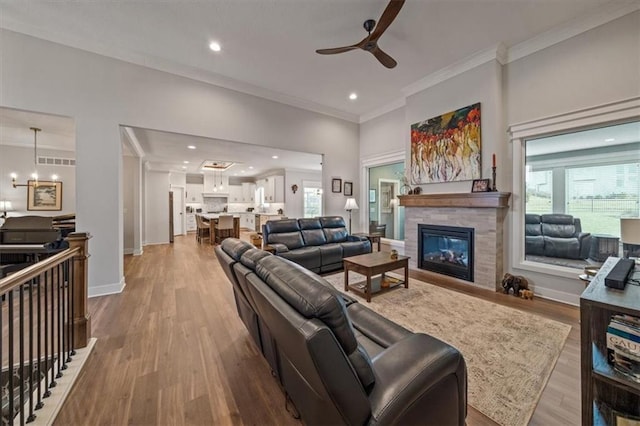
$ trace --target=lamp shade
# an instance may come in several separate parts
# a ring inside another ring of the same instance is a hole
[[[12,206],[11,201],[1,200],[0,201],[0,211],[4,212],[8,211],[12,211]]]
[[[355,198],[348,198],[345,205],[344,209],[348,211],[352,210],[357,209],[359,208],[356,202]]]
[[[621,239],[623,243],[628,244],[640,245],[640,218],[620,218],[621,234]]]

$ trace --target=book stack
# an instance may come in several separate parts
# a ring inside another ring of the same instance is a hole
[[[608,360],[615,370],[631,380],[640,384],[640,318],[634,316],[622,314],[612,316],[607,329],[606,339],[607,343]]]

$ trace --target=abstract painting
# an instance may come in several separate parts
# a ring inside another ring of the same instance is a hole
[[[413,184],[421,184],[441,182],[462,181],[481,178],[481,149],[480,102],[472,105],[423,121],[411,125],[411,179]]]

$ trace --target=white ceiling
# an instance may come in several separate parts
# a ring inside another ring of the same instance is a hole
[[[191,173],[202,173],[200,167],[204,160],[223,161],[230,161],[236,163],[224,172],[225,175],[241,178],[259,176],[275,169],[322,171],[322,155],[316,154],[290,151],[243,143],[137,128],[128,128],[133,132],[136,142],[145,153],[144,159],[150,169],[163,171],[167,170]],[[196,146],[195,150],[189,149],[188,145]],[[273,160],[274,155],[279,158]],[[185,165],[184,161],[190,162]]]
[[[627,7],[637,0],[407,0],[396,19],[379,40],[380,47],[398,61],[398,67],[391,69],[384,68],[370,53],[360,50],[329,56],[315,54],[316,49],[350,45],[360,41],[367,34],[361,26],[366,19],[378,19],[387,5],[387,0],[303,0],[115,1],[39,1],[3,0],[0,27],[180,74],[197,76],[218,84],[288,101],[358,121],[358,117],[389,105],[402,97],[402,89],[431,74],[478,52],[503,44],[509,48],[541,34],[595,16],[604,14],[604,10]],[[219,55],[209,51],[208,45],[214,39],[223,46]],[[353,91],[359,94],[357,101],[349,101],[348,94]]]
[[[526,51],[525,44],[541,45],[536,41],[555,39],[548,34],[572,35],[566,28],[582,28],[637,7],[639,0],[407,0],[397,17],[379,41],[379,47],[398,61],[398,67],[391,69],[384,68],[370,53],[358,50],[336,55],[317,55],[315,49],[345,46],[359,42],[366,34],[361,24],[368,18],[378,19],[387,5],[388,0],[229,0],[183,1],[110,0],[46,1],[1,0],[0,27],[150,67],[156,68],[340,117],[357,122],[403,100],[403,90],[421,80],[477,53],[503,45],[516,51]],[[189,161],[187,172],[196,172],[202,160],[232,160],[247,166],[245,173],[260,174],[266,168],[283,168],[294,163],[297,169],[319,169],[319,155],[279,151],[280,161],[271,160],[271,150],[250,145],[133,128],[152,170],[182,170],[182,161]],[[38,145],[73,150],[75,143],[73,119],[18,112],[8,114],[0,111],[0,144],[20,144],[32,147],[34,133],[27,128],[36,125],[44,130],[38,134]],[[216,55],[207,46],[213,39],[222,45],[222,51]],[[199,145],[199,150],[190,152],[183,148],[189,144]],[[358,92],[357,101],[349,101],[348,94]],[[243,167],[235,166],[227,173],[232,175]]]

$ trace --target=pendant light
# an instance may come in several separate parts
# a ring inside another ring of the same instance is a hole
[[[38,185],[37,160],[37,132],[41,131],[41,128],[31,127],[30,128],[34,133],[34,167],[35,171],[31,176],[33,180],[28,181],[28,183],[24,184],[20,184],[16,183],[17,176],[16,172],[11,174],[13,188],[24,186],[34,186],[34,187]]]

